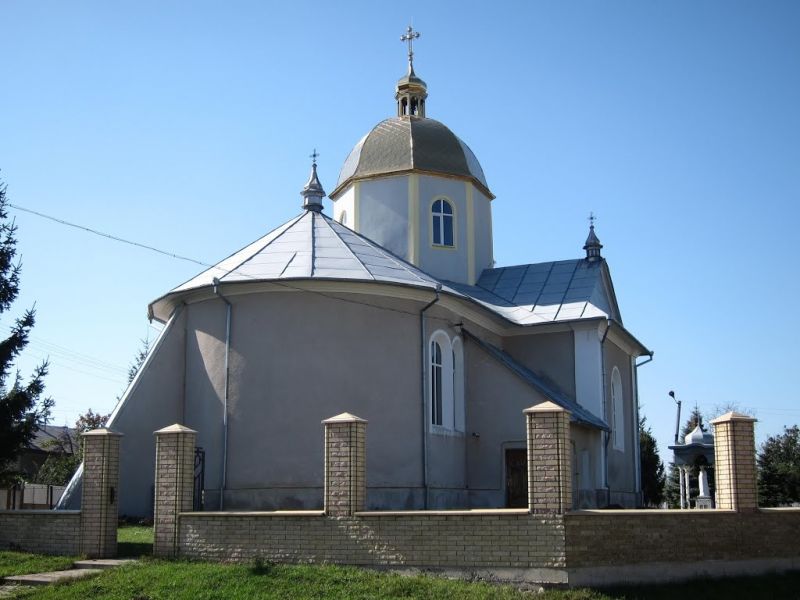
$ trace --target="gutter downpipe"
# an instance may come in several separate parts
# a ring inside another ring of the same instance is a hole
[[[606,321],[606,328],[600,341],[601,349],[601,363],[602,385],[603,419],[604,421],[607,413],[606,375],[606,371],[604,345],[609,331],[611,329],[612,323],[610,319]],[[604,471],[603,478],[604,476],[603,486],[606,490],[608,495],[606,505],[610,504],[610,487],[608,481],[608,447],[611,440],[611,435],[607,432],[603,432],[604,438]]]
[[[224,375],[223,410],[223,440],[221,472],[219,494],[219,509],[224,511],[224,493],[227,481],[227,462],[228,440],[228,401],[229,379],[229,361],[231,330],[232,306],[230,302],[224,297],[219,289],[220,281],[216,276],[213,280],[213,292],[226,304],[226,323],[225,346]]]
[[[435,298],[432,300],[421,309],[419,314],[420,320],[421,362],[421,378],[420,383],[422,415],[422,455],[424,499],[424,509],[427,510],[429,502],[428,483],[428,445],[427,441],[428,427],[428,421],[426,407],[425,380],[426,382],[426,362],[425,358],[426,354],[425,326],[424,313],[440,300],[441,283],[437,283],[435,290]]]

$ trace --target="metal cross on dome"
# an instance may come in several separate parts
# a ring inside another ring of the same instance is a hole
[[[409,66],[413,71],[413,40],[420,37],[420,32],[415,32],[410,24],[406,33],[401,36],[401,42],[408,42],[408,54]]]
[[[596,220],[596,217],[593,212],[590,212],[590,214],[588,218],[588,220],[590,223],[590,227],[594,228],[594,224]]]
[[[313,159],[312,160],[312,165],[316,167],[317,162],[317,158],[320,156],[317,152],[315,148],[314,147],[312,154],[308,156]]]

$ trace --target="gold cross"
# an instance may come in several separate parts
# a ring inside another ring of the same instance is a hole
[[[413,40],[419,38],[421,34],[418,32],[413,31],[412,25],[409,25],[406,33],[401,36],[401,42],[408,42],[408,54],[409,66],[413,71]]]

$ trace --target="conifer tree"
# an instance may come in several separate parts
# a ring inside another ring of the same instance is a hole
[[[650,427],[646,425],[646,417],[642,416],[639,423],[640,439],[640,467],[643,505],[647,507],[659,507],[664,499],[666,478],[664,464],[659,455],[657,443]]]
[[[46,361],[38,366],[26,381],[14,367],[14,362],[26,345],[35,321],[35,309],[29,309],[10,326],[10,336],[0,341],[0,483],[16,477],[14,461],[32,439],[39,427],[46,421],[53,403],[50,398],[43,397],[44,379],[48,369]],[[16,258],[16,226],[13,220],[9,221],[7,211],[6,186],[0,181],[0,315],[6,314],[19,294],[21,265]]]

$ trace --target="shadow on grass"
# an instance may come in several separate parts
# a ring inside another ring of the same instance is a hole
[[[269,576],[273,574],[275,568],[275,564],[271,562],[260,559],[255,559],[249,570],[252,575],[259,576]]]
[[[135,542],[118,542],[117,551],[117,558],[138,558],[142,556],[152,556],[152,544]]]

